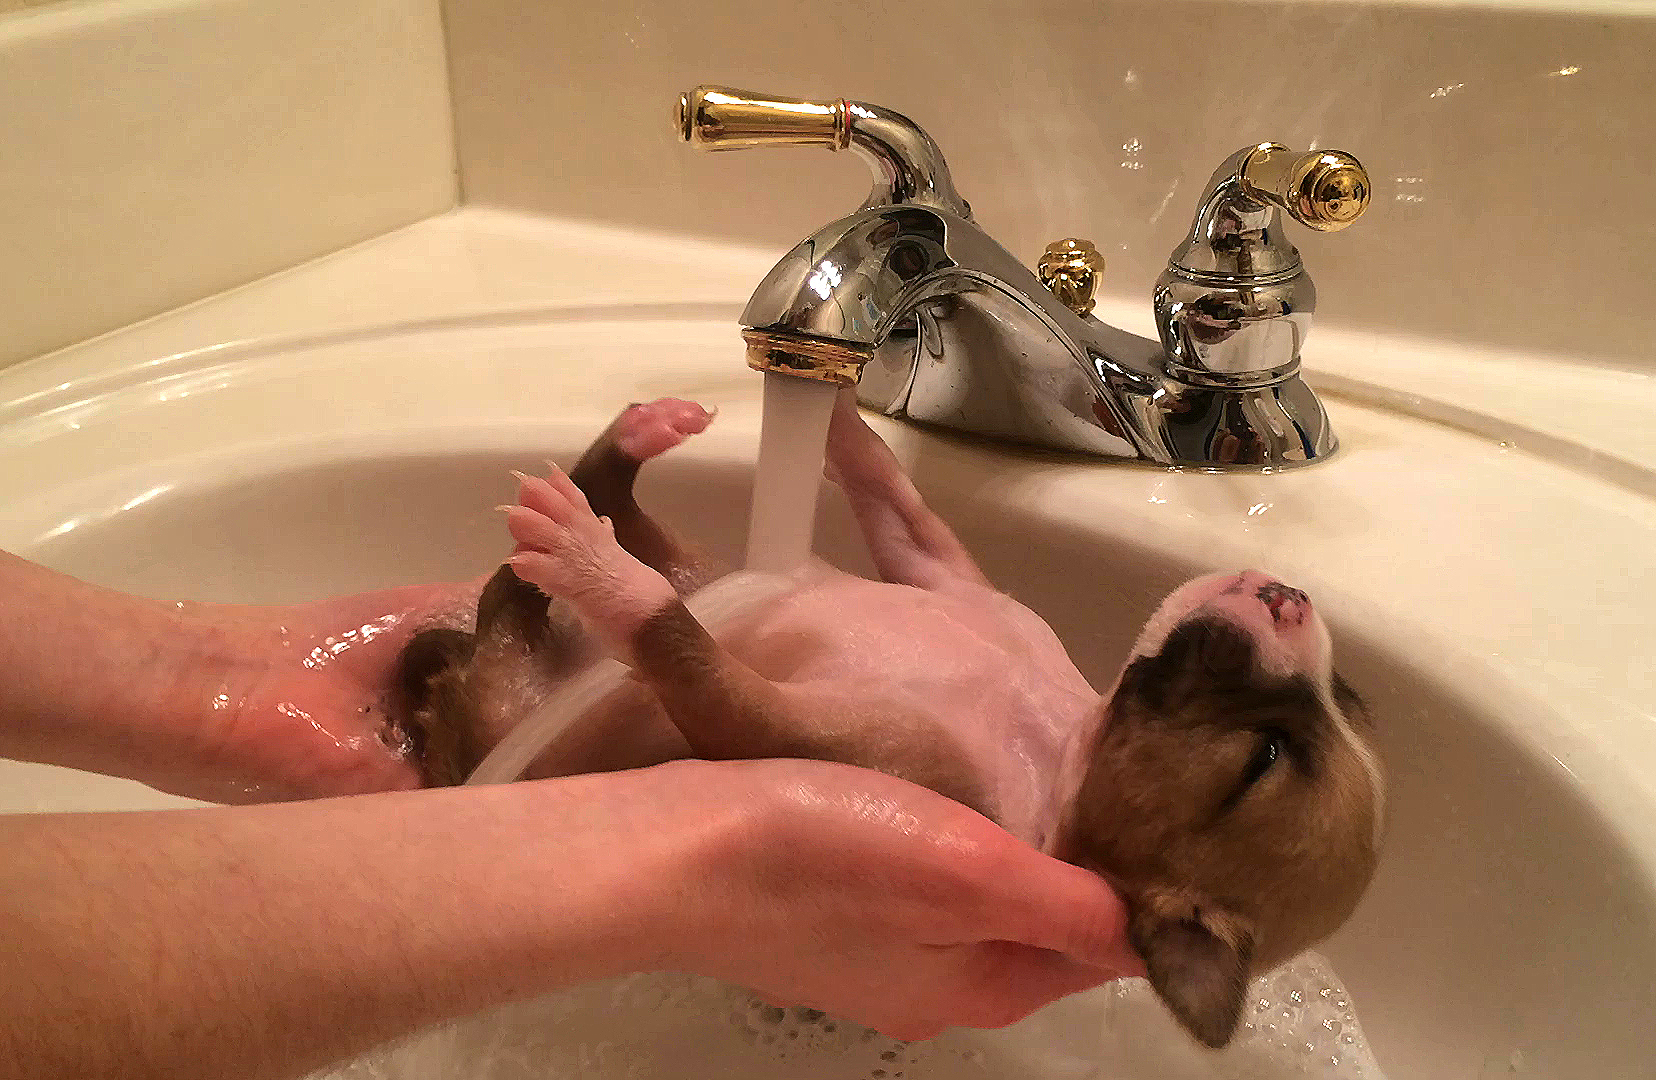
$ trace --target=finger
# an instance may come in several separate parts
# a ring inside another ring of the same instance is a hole
[[[514,506],[506,511],[508,531],[520,547],[542,552],[556,544],[561,535],[559,528],[552,520],[537,511],[525,506]]]

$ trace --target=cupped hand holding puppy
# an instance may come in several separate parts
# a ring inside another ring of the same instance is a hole
[[[29,1075],[290,1076],[434,1022],[601,976],[675,969],[727,978],[780,1003],[812,1005],[900,1037],[924,1037],[952,1025],[1004,1025],[1063,995],[1137,968],[1117,896],[1096,877],[1040,854],[957,802],[880,773],[817,761],[682,762],[656,768],[488,788],[389,792],[290,804],[102,815],[19,815],[0,818],[0,943],[12,976],[0,984],[0,1057]],[[414,614],[475,597],[475,586],[418,587],[282,609],[176,606],[97,589],[0,554],[0,575],[15,614],[0,637],[8,678],[0,689],[0,754],[126,775],[172,791],[226,800],[309,797],[412,786],[416,774],[378,738],[391,671]]]
[[[965,806],[881,773],[821,762],[761,761],[692,766],[719,769],[718,788],[709,794],[737,812],[734,825],[691,874],[689,956],[689,969],[746,984],[776,1004],[804,1004],[855,1019],[897,1038],[927,1039],[949,1026],[1001,1027],[1047,1003],[1114,978],[1142,973],[1142,962],[1125,942],[1126,908],[1099,876],[1040,854]],[[732,790],[751,801],[751,811],[728,801]]]
[[[1123,939],[1124,909],[1100,879],[1033,851],[972,811],[915,785],[849,766],[805,761],[681,762],[648,769],[490,787],[390,793],[292,804],[101,815],[0,817],[0,947],[10,958],[0,993],[0,1059],[22,1063],[19,1075],[292,1076],[431,1023],[596,978],[658,969],[713,975],[752,987],[772,1002],[809,1004],[902,1038],[924,1037],[953,1025],[1004,1025],[1061,996],[1138,968]]]

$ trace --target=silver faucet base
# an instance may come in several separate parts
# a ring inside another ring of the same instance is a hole
[[[987,288],[922,304],[914,317],[898,321],[864,368],[857,389],[858,401],[867,408],[928,427],[966,433],[1014,445],[1208,471],[1272,471],[1298,467],[1330,456],[1338,445],[1321,401],[1297,373],[1265,386],[1242,388],[1193,386],[1160,376],[1149,380],[1083,367],[1042,323],[1019,315],[1022,307]],[[1115,334],[1114,352],[1160,353],[1157,343],[1091,321],[1097,329]]]

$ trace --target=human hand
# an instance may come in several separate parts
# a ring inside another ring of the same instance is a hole
[[[952,1026],[999,1027],[1015,1022],[1046,1003],[1118,977],[1143,974],[1142,961],[1125,941],[1126,911],[1118,895],[1098,876],[1038,853],[974,811],[910,783],[850,766],[807,761],[720,762],[721,775],[705,784],[709,797],[737,810],[739,820],[676,895],[687,909],[665,925],[688,919],[683,969],[743,984],[775,1004],[802,1004],[859,1022],[894,1037],[921,1040]]]

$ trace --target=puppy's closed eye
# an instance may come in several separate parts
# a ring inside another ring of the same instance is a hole
[[[1251,787],[1261,779],[1286,751],[1286,736],[1280,731],[1271,730],[1261,733],[1258,747],[1248,762],[1242,778],[1241,786],[1244,790]]]
[[[1245,764],[1237,782],[1217,808],[1216,817],[1223,817],[1236,807],[1261,780],[1289,754],[1288,736],[1280,730],[1269,729],[1257,734],[1255,747]]]

